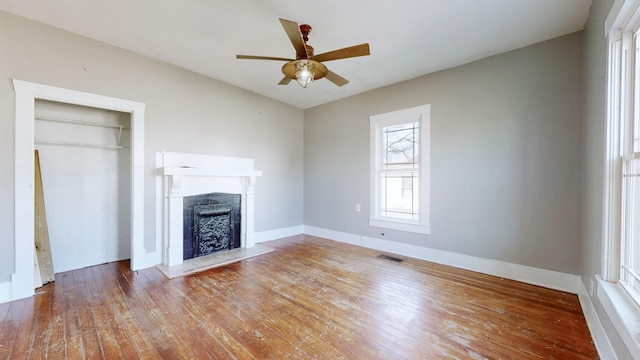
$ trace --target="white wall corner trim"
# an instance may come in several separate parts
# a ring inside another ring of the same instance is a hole
[[[304,233],[304,225],[299,225],[290,227],[277,229],[258,232],[254,233],[254,238],[256,243],[261,243],[275,240],[302,234]]]
[[[131,268],[135,270],[155,265],[148,260],[158,258],[154,253],[147,253],[144,247],[144,120],[145,104],[128,100],[104,96],[13,79],[13,85],[15,93],[15,153],[14,166],[15,182],[15,200],[14,204],[15,218],[14,238],[15,250],[15,271],[11,277],[11,288],[10,301],[34,295],[34,204],[34,124],[35,100],[39,99],[129,113],[131,117],[131,185],[132,189],[131,204]]]
[[[509,279],[576,294],[578,289],[579,276],[543,269],[455,253],[385,240],[357,235],[305,225],[305,234],[321,237],[337,241],[423,260]]]

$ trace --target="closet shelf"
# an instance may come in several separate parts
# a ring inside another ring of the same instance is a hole
[[[72,146],[77,147],[86,147],[95,148],[108,149],[112,149],[116,150],[125,148],[124,146],[118,145],[106,145],[86,143],[76,142],[55,141],[45,140],[41,140],[35,139],[35,145],[40,145],[38,144],[47,145]]]
[[[129,128],[123,126],[123,125],[103,123],[94,122],[90,121],[69,119],[47,116],[39,115],[35,115],[35,119],[38,120],[54,122],[71,124],[91,126],[119,129],[120,130],[129,130]]]
[[[65,146],[88,147],[107,149],[121,149],[125,146],[121,146],[122,130],[130,130],[122,125],[116,124],[101,123],[89,121],[69,119],[40,115],[34,115],[35,120],[47,121],[60,123],[107,128],[110,128],[116,130],[116,137],[117,145],[107,145],[84,143],[76,142],[56,141],[44,140],[36,141],[36,144],[59,145]]]

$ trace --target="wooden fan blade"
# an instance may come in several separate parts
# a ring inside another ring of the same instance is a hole
[[[237,60],[238,59],[244,59],[263,60],[270,60],[281,61],[285,61],[289,62],[290,61],[294,61],[295,59],[282,58],[278,57],[259,56],[249,55],[236,55]]]
[[[306,49],[299,26],[296,22],[280,18],[280,21],[284,29],[292,44],[296,51],[297,58],[307,58],[307,54]]]
[[[332,82],[339,87],[340,87],[350,82],[346,79],[329,70],[326,75],[325,78],[330,81]]]
[[[285,76],[278,84],[279,85],[288,85],[292,79],[288,77]]]
[[[370,55],[369,44],[367,43],[349,47],[320,54],[312,57],[311,59],[320,62],[342,59],[361,56],[365,56]]]

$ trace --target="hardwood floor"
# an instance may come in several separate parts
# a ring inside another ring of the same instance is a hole
[[[0,305],[0,359],[119,359],[532,359],[598,359],[576,295],[556,291],[412,259],[400,263],[376,258],[379,252],[303,235],[265,243],[276,251],[223,267],[170,280],[155,268],[131,272],[126,260],[58,274],[55,282],[44,286],[34,297]]]

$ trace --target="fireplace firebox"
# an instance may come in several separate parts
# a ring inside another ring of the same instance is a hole
[[[241,198],[240,194],[211,193],[187,197],[184,198],[183,224],[184,228],[183,256],[184,260],[206,255],[216,252],[240,247]]]

